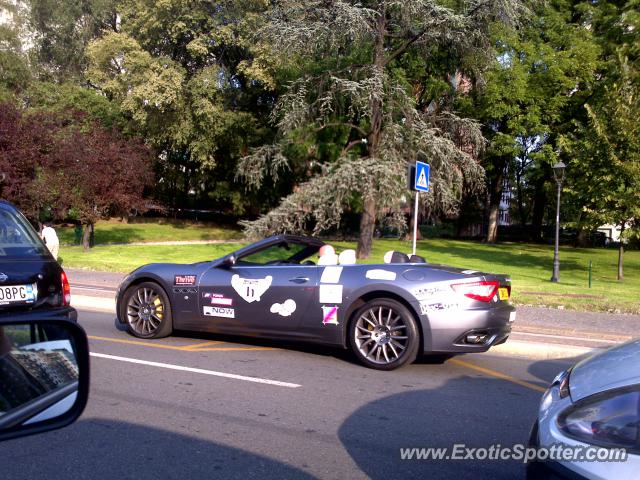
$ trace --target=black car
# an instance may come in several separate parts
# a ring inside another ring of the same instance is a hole
[[[43,320],[56,319],[77,320],[77,312],[70,304],[70,286],[66,275],[59,263],[55,260],[33,227],[14,205],[6,201],[0,201],[0,318],[10,318],[15,321],[35,319]]]
[[[433,264],[396,252],[383,264],[355,265],[355,251],[343,252],[333,264],[324,263],[322,256],[314,261],[324,243],[319,239],[289,235],[279,235],[255,243],[217,260],[186,265],[176,264],[150,264],[137,269],[123,280],[117,294],[117,315],[130,333],[141,338],[159,338],[171,334],[172,329],[209,332],[320,343],[352,349],[360,361],[371,368],[390,370],[413,361],[419,353],[443,354],[481,352],[508,339],[516,310],[509,302],[511,283],[509,277]]]

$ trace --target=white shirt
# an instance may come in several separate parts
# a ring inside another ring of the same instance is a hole
[[[42,233],[42,237],[46,245],[49,246],[57,245],[59,244],[59,240],[55,231],[53,228],[47,226],[43,228]]]

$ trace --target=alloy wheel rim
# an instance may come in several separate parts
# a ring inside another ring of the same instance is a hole
[[[164,317],[165,307],[159,292],[152,288],[144,287],[136,290],[130,297],[127,304],[127,319],[128,323],[135,332],[141,335],[149,335],[155,332],[159,327]]]
[[[383,306],[377,306],[368,309],[356,320],[354,333],[356,346],[364,358],[377,364],[384,365],[397,361],[406,351],[409,340],[407,333],[407,326],[401,314],[391,307]]]

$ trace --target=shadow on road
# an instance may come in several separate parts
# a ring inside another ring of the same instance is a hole
[[[67,479],[133,479],[139,480],[176,479],[245,479],[249,478],[270,479],[310,479],[314,478],[303,471],[270,458],[235,448],[161,429],[107,419],[79,420],[71,427],[42,435],[28,437],[3,444],[0,454],[3,479],[17,479],[46,478],[50,480]],[[4,457],[10,453],[10,458]]]
[[[522,462],[497,460],[401,460],[400,449],[410,447],[452,447],[456,444],[464,444],[468,447],[488,448],[495,443],[508,448],[516,444],[527,444],[529,429],[536,417],[540,397],[539,393],[509,382],[483,377],[479,378],[464,376],[449,380],[439,388],[391,395],[358,408],[341,426],[338,433],[341,442],[362,471],[372,479],[407,478],[442,479],[468,478],[483,479],[511,479],[524,478],[525,468]]]

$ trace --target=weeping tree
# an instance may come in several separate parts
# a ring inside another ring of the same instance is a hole
[[[357,207],[361,212],[357,257],[366,259],[370,255],[376,222],[383,217],[397,225],[405,223],[400,207],[406,195],[406,166],[420,156],[432,164],[431,190],[424,206],[433,214],[455,214],[464,191],[482,188],[484,172],[473,157],[484,144],[478,123],[457,116],[443,96],[434,95],[425,102],[420,89],[408,79],[408,65],[417,60],[427,67],[448,59],[474,58],[475,65],[492,50],[487,40],[489,23],[516,18],[518,3],[498,0],[472,0],[465,2],[449,2],[454,9],[432,0],[397,1],[281,0],[270,10],[268,24],[259,31],[259,38],[273,52],[283,52],[287,56],[282,60],[286,69],[299,68],[297,78],[289,82],[271,114],[279,134],[276,143],[255,149],[240,162],[239,174],[250,188],[259,188],[267,178],[276,179],[292,167],[286,151],[292,144],[307,141],[326,129],[340,129],[343,145],[333,161],[308,166],[309,179],[296,187],[274,210],[245,225],[247,235],[257,237],[275,233],[304,231],[312,224],[314,235],[337,225],[346,208]],[[445,79],[460,77],[460,65],[448,60],[448,71],[441,76]],[[478,68],[466,73],[466,79],[481,77]]]

